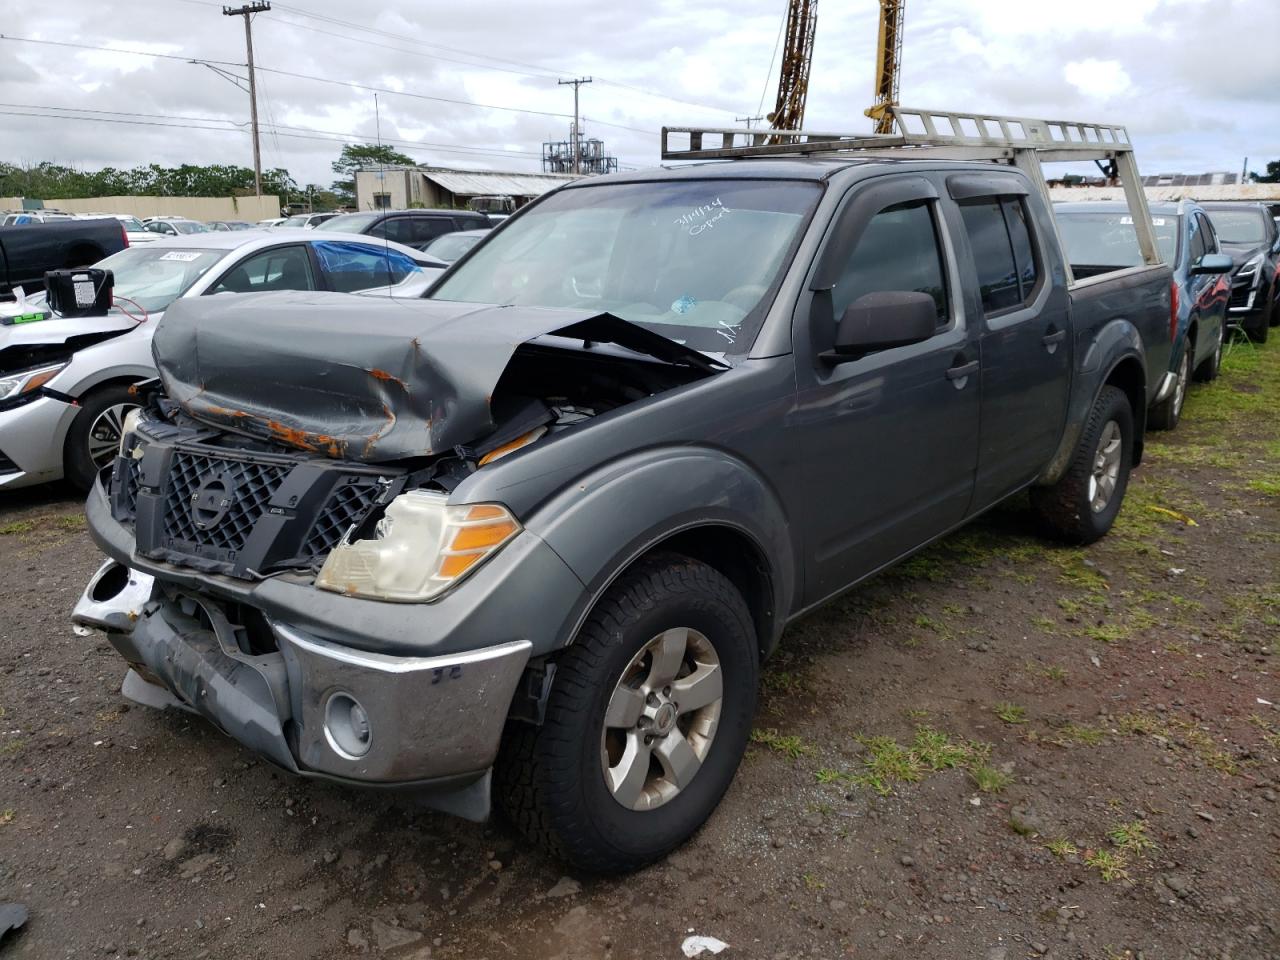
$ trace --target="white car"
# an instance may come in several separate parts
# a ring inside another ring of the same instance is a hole
[[[124,227],[126,236],[130,245],[149,243],[161,238],[161,234],[146,230],[144,223],[138,218],[132,215],[100,213],[77,214],[76,219],[84,220],[99,219],[114,219],[120,221]]]
[[[98,471],[115,456],[125,415],[138,404],[129,387],[155,376],[150,340],[166,307],[177,298],[270,291],[319,290],[408,298],[420,296],[447,266],[443,261],[402,245],[361,235],[288,229],[201,233],[128,248],[96,264],[113,272],[115,305],[106,317],[59,318],[0,328],[0,491],[61,479],[87,491]],[[27,299],[43,307],[43,295]]]
[[[258,221],[256,226],[263,229],[272,229],[281,226],[288,218],[281,217],[277,218],[270,218]]]

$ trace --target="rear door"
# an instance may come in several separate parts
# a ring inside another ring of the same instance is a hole
[[[801,298],[795,340],[798,389],[797,405],[788,421],[785,441],[794,449],[804,495],[797,514],[803,521],[807,548],[806,602],[817,602],[961,522],[971,496],[976,460],[979,407],[977,357],[956,292],[955,259],[941,213],[937,184],[923,175],[892,175],[854,188],[836,219],[816,268],[809,298]],[[930,293],[937,306],[936,334],[925,342],[883,350],[835,366],[820,356],[833,342],[837,319],[855,299],[874,291],[916,291]]]
[[[963,227],[961,266],[969,278],[965,286],[973,316],[980,318],[981,385],[981,424],[977,474],[972,509],[982,509],[1034,479],[1051,460],[1064,430],[1070,382],[1071,345],[1069,307],[1064,284],[1051,282],[1046,266],[1045,238],[1038,235],[1026,182],[1022,177],[993,173],[953,175],[947,178],[949,201]]]

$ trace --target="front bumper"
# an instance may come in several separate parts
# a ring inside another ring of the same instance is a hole
[[[79,409],[76,405],[49,396],[41,397],[0,413],[0,464],[4,465],[0,473],[0,489],[15,489],[55,480],[63,477],[63,450],[66,434]]]
[[[510,703],[529,656],[529,640],[516,639],[459,654],[419,657],[362,652],[327,642],[293,625],[269,620],[248,643],[242,608],[174,587],[108,561],[93,578],[75,609],[75,622],[102,629],[130,667],[122,692],[147,706],[180,708],[203,716],[232,737],[288,772],[361,784],[414,789],[435,806],[476,820],[488,814],[488,779]],[[329,714],[334,696],[357,701],[367,714],[369,735],[362,755],[352,756]]]

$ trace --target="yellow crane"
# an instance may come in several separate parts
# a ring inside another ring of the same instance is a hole
[[[873,105],[864,112],[876,121],[874,132],[878,134],[888,134],[893,132],[893,120],[888,108],[898,105],[899,91],[899,72],[903,42],[903,29],[905,0],[880,0],[880,12],[875,85]]]
[[[818,0],[790,0],[786,25],[785,45],[782,56],[776,106],[767,117],[770,127],[777,130],[796,130],[802,128],[812,59]]]

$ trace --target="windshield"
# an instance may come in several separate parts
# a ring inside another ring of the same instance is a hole
[[[1206,211],[1221,243],[1257,245],[1262,244],[1267,240],[1265,220],[1262,210],[1233,210],[1218,209]]]
[[[379,218],[379,214],[373,213],[353,213],[338,216],[319,224],[315,229],[347,232],[354,233],[361,233]]]
[[[156,245],[143,245],[125,249],[99,262],[96,266],[114,271],[114,297],[132,301],[149,313],[161,312],[173,301],[185,293],[201,276],[226,255],[226,250],[183,249],[166,246],[158,250]]]
[[[448,262],[454,262],[479,242],[484,237],[461,235],[455,233],[442,236],[433,241],[425,247],[424,252]]]
[[[718,179],[594,186],[560,191],[510,222],[444,280],[432,297],[444,300],[608,312],[702,351],[739,353],[748,347],[763,316],[764,300],[822,189],[816,184],[792,181],[751,181]]]
[[[1128,213],[1094,213],[1057,211],[1059,232],[1069,263],[1075,266],[1110,266],[1119,267],[1140,266],[1144,263],[1138,244],[1133,218]],[[1152,223],[1161,257],[1168,264],[1176,262],[1179,216],[1152,216]]]
[[[140,221],[135,218],[128,218],[123,217],[118,218],[123,225],[126,231],[144,231],[144,226]]]
[[[283,222],[280,226],[285,227],[304,227],[308,221],[308,217],[304,215],[300,216],[293,216],[286,219]]]
[[[205,224],[192,221],[169,221],[179,234],[185,235],[198,233],[209,232],[209,228]]]

